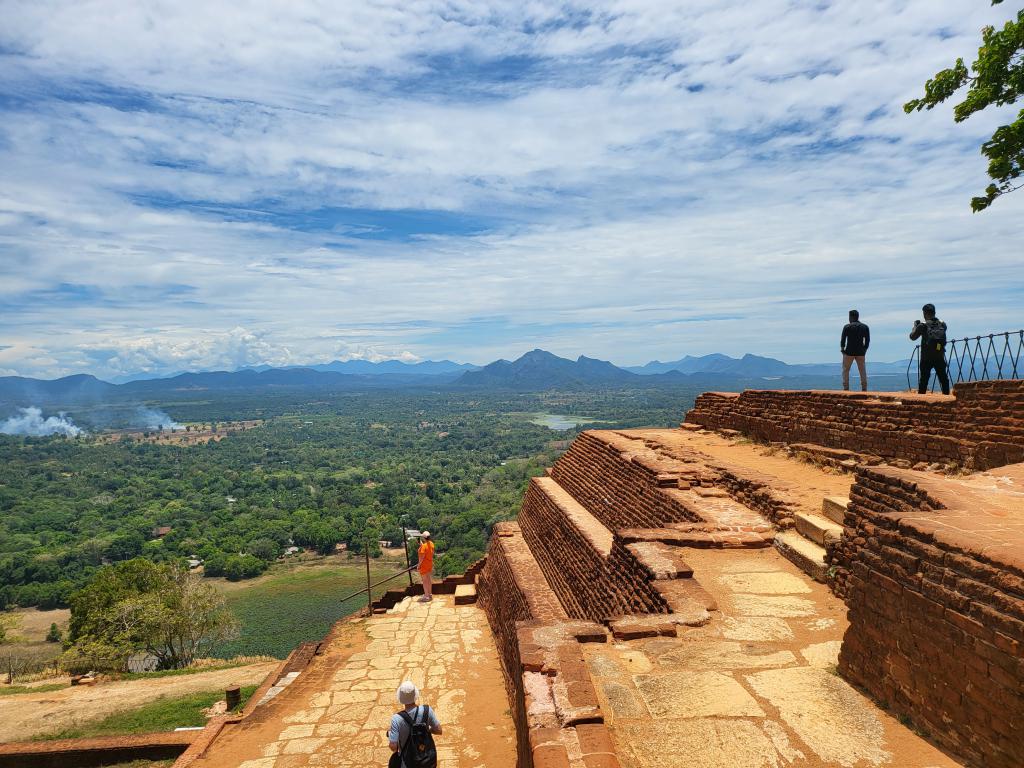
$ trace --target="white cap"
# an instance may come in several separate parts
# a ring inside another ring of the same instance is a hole
[[[421,537],[426,538],[430,538],[431,535],[429,531],[422,531],[421,533]]]
[[[414,704],[419,694],[418,690],[413,682],[406,680],[397,688],[397,698],[399,702],[404,705]]]

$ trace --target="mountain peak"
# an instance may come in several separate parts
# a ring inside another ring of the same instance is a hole
[[[581,356],[575,362],[538,348],[530,351],[513,361],[496,361],[478,371],[471,371],[463,374],[455,383],[466,386],[485,386],[525,390],[536,390],[560,387],[575,388],[613,384],[633,379],[636,375],[618,368],[609,362]]]

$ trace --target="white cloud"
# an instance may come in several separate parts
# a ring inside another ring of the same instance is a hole
[[[432,2],[379,4],[293,3],[4,3],[0,50],[23,52],[2,57],[0,93],[9,95],[0,132],[0,330],[11,349],[0,351],[5,369],[50,376],[83,369],[111,375],[406,355],[485,361],[540,345],[632,363],[704,351],[759,352],[800,360],[824,359],[834,351],[834,329],[852,303],[875,319],[878,355],[904,355],[903,327],[926,298],[949,308],[957,332],[995,330],[1009,323],[1024,290],[1017,247],[1022,200],[1009,197],[981,216],[969,215],[966,201],[986,183],[978,146],[999,116],[986,114],[954,126],[946,109],[907,117],[900,107],[934,71],[977,48],[978,29],[1006,12],[952,2],[633,2],[580,4]],[[356,213],[325,223],[326,208],[444,212],[465,229],[390,240],[361,237],[388,218]]]

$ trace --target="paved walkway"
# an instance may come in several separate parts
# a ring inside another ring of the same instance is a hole
[[[440,765],[446,768],[512,768],[516,763],[515,736],[496,649],[484,612],[471,605],[455,607],[451,596],[438,596],[429,605],[407,599],[387,613],[340,628],[323,655],[316,657],[310,667],[275,699],[257,710],[250,722],[224,733],[195,765],[199,768],[298,768],[305,766],[369,767],[386,765],[390,753],[385,734],[391,715],[399,709],[394,692],[402,680],[410,679],[421,689],[421,700],[434,706],[445,733],[436,739]]]
[[[720,606],[706,626],[679,629],[679,637],[582,645],[623,768],[647,768],[675,764],[696,768],[825,768],[950,768],[959,765],[888,715],[835,674],[838,651],[846,625],[844,605],[823,586],[812,581],[774,550],[688,550],[684,555],[696,578]]]

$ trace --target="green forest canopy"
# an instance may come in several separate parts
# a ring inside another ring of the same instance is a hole
[[[259,573],[290,543],[329,553],[338,542],[359,553],[368,540],[373,551],[379,539],[401,541],[400,525],[432,530],[438,543],[440,574],[459,572],[483,554],[492,524],[515,516],[528,478],[537,475],[557,457],[566,435],[529,423],[522,413],[547,410],[609,419],[608,427],[677,423],[694,395],[682,389],[662,391],[581,392],[540,394],[384,393],[322,397],[313,402],[258,397],[162,405],[179,421],[269,417],[265,425],[213,443],[188,447],[122,442],[105,444],[89,439],[0,437],[0,605],[61,607],[102,565],[142,557],[155,562],[180,562],[194,556],[206,561],[208,572],[242,579]],[[162,539],[153,535],[160,525],[172,528]]]

